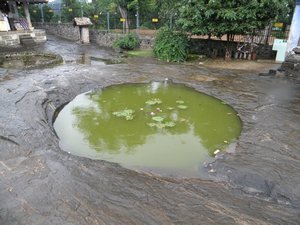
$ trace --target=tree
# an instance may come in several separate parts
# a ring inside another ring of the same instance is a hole
[[[234,35],[239,34],[253,34],[256,30],[260,30],[264,28],[279,15],[282,10],[287,7],[286,0],[229,0],[225,1],[221,0],[183,0],[181,3],[179,19],[178,23],[183,30],[192,34],[201,35],[205,35],[221,37],[226,34],[228,42],[234,40]],[[231,57],[231,51],[228,44],[227,46],[225,59]]]
[[[52,8],[51,8],[47,5],[39,5],[41,6],[35,5],[30,5],[29,9],[31,17],[31,20],[34,22],[42,22],[42,19],[45,22],[50,22],[54,14]]]
[[[62,0],[61,16],[61,20],[64,22],[69,22],[73,21],[74,17],[80,17],[81,15],[81,2],[80,2],[76,0]]]
[[[124,24],[126,32],[126,34],[129,30],[129,25],[128,18],[130,13],[132,13],[134,15],[141,11],[146,14],[147,11],[150,11],[156,8],[156,0],[142,0],[144,1],[138,0],[111,0],[114,2],[118,9],[121,15],[121,17],[125,19]]]
[[[169,27],[172,28],[174,24],[173,23],[173,18],[179,14],[180,0],[157,0],[157,9],[159,12],[159,16],[161,21],[165,24],[169,23]]]

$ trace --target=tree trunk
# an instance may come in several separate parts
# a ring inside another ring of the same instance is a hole
[[[227,34],[227,42],[225,48],[225,60],[231,60],[232,54],[232,49],[233,51],[232,47],[231,42],[234,41],[234,34]]]
[[[268,45],[270,34],[272,30],[272,24],[274,23],[270,22],[270,24],[265,28],[263,42],[264,45]]]
[[[123,22],[123,26],[125,29],[125,33],[129,33],[129,26],[128,19],[127,17],[128,13],[126,8],[122,8],[121,6],[118,6],[120,13],[123,19],[124,17],[125,21]]]

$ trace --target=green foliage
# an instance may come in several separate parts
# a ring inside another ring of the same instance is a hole
[[[186,35],[182,33],[178,32],[175,31],[168,28],[161,28],[156,36],[155,41],[154,47],[153,51],[155,56],[160,59],[169,62],[180,62],[185,61],[188,55],[188,40]]]
[[[74,17],[78,17],[81,16],[81,9],[80,2],[76,0],[62,0],[62,6],[64,6],[61,10],[61,21],[64,22],[69,22],[73,21]]]
[[[210,35],[221,36],[225,34],[229,36],[236,34],[252,34],[256,30],[264,29],[272,21],[277,18],[280,13],[284,11],[284,8],[288,7],[287,0],[265,0],[261,1],[255,0],[248,1],[242,0],[235,0],[225,1],[221,0],[207,1],[202,0],[198,1],[192,0],[183,0],[181,3],[179,19],[178,24],[184,31],[199,35]]]
[[[30,13],[32,22],[41,22],[42,20],[42,12],[40,11],[43,11],[44,22],[49,22],[51,21],[54,14],[52,9],[47,5],[42,5],[42,7],[40,7],[37,5],[30,5],[29,8]],[[22,12],[25,10],[18,10]]]
[[[140,39],[139,38],[136,34],[132,33],[130,33],[125,36],[117,39],[113,44],[114,47],[116,47],[127,50],[132,50],[139,47],[140,43]]]
[[[120,111],[114,112],[112,114],[118,117],[125,118],[127,120],[132,120],[134,117],[134,113],[135,111],[131,109],[125,109]]]

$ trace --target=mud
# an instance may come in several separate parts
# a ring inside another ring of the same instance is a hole
[[[118,59],[120,55],[108,49],[101,49],[93,45],[84,46],[50,36],[50,41],[35,50],[49,52],[62,55],[66,63],[57,67],[31,70],[0,70],[0,225],[44,224],[43,225],[65,224],[241,224],[299,224],[300,218],[300,87],[299,80],[276,77],[259,77],[258,73],[274,69],[279,65],[258,63],[257,70],[238,70],[233,67],[220,68],[208,67],[196,64],[192,65],[166,64],[150,58],[128,58],[127,63],[108,65],[77,64],[84,54],[94,57],[111,60]],[[207,175],[201,179],[191,179],[175,177],[166,177],[125,169],[116,164],[73,156],[59,149],[58,140],[52,128],[52,122],[55,110],[81,93],[93,89],[98,89],[114,84],[126,82],[148,82],[152,80],[162,80],[166,78],[191,86],[198,90],[219,98],[231,105],[238,111],[243,123],[243,131],[236,148],[218,157],[215,162],[203,169]]]

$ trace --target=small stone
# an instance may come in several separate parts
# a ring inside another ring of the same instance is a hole
[[[294,54],[300,54],[300,46],[297,47],[292,50],[296,53]]]
[[[277,71],[276,73],[276,77],[285,77],[285,73],[283,72]]]
[[[218,154],[220,151],[219,149],[218,149],[214,151],[214,155]]]

